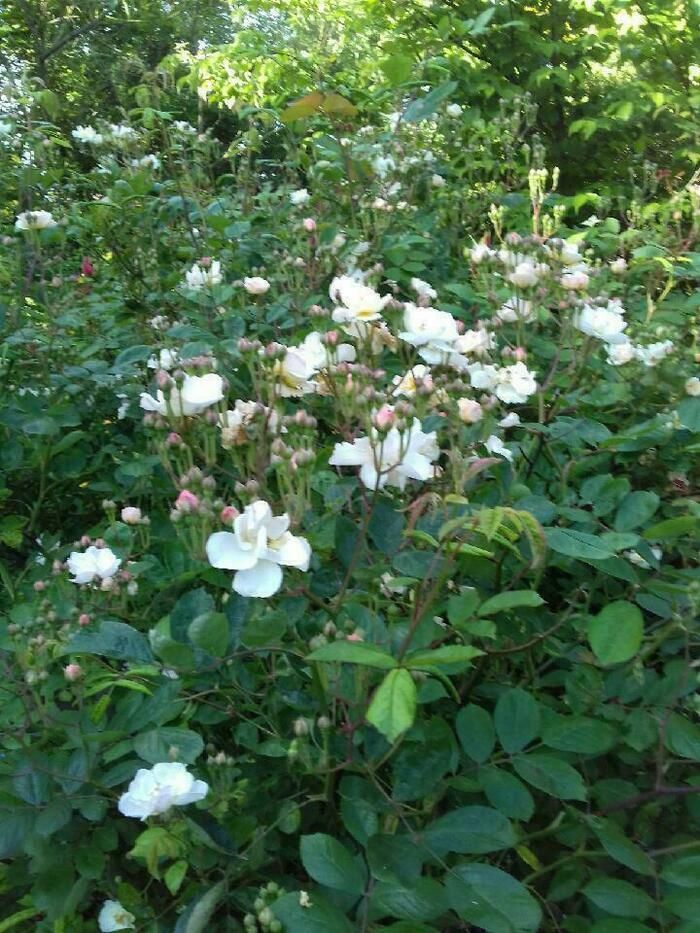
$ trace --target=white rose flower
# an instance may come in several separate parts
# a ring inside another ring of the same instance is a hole
[[[223,380],[218,374],[213,373],[202,376],[186,375],[180,390],[172,388],[167,399],[162,390],[158,390],[155,398],[146,392],[140,394],[140,407],[149,412],[155,412],[165,416],[170,415],[177,417],[197,415],[201,413],[208,407],[217,403],[223,399]]]
[[[627,338],[623,333],[627,326],[621,312],[623,310],[609,301],[607,308],[587,305],[574,317],[574,326],[585,334],[595,337],[609,344],[616,344],[626,342]]]
[[[151,356],[147,362],[147,367],[151,369],[158,369],[166,371],[170,371],[177,363],[179,359],[179,355],[177,349],[166,349],[159,350],[158,356]]]
[[[138,136],[137,130],[127,125],[121,124],[110,124],[109,126],[110,134],[114,140],[121,142],[125,142],[133,140]]]
[[[474,245],[471,249],[469,254],[472,262],[476,264],[479,264],[484,261],[491,258],[495,255],[494,251],[485,243],[482,242]]]
[[[246,277],[243,281],[243,286],[248,293],[254,295],[264,295],[270,288],[270,282],[264,278],[257,276],[252,277]]]
[[[133,168],[147,168],[156,171],[161,168],[161,160],[156,154],[147,154],[140,158],[132,159],[130,163]]]
[[[538,271],[534,263],[530,261],[526,261],[518,263],[513,271],[506,276],[507,280],[516,287],[523,288],[533,287],[538,281]]]
[[[446,181],[444,177],[436,173],[431,176],[431,185],[436,188],[441,188],[446,185]]]
[[[424,481],[435,477],[437,468],[433,464],[440,454],[435,432],[423,433],[418,419],[414,419],[411,428],[402,432],[395,427],[383,434],[373,430],[371,437],[363,436],[352,442],[337,443],[329,462],[332,466],[360,466],[359,478],[368,489],[382,488],[389,484],[403,490],[409,478]]]
[[[484,443],[485,447],[490,453],[504,458],[511,462],[513,461],[513,454],[505,445],[501,439],[494,435],[490,435]]]
[[[700,396],[700,377],[694,376],[686,380],[684,387],[686,394],[693,397],[697,397]]]
[[[113,900],[105,900],[98,916],[98,926],[101,933],[116,933],[119,931],[134,928],[135,921],[135,917],[118,902]]]
[[[282,566],[289,566],[304,571],[308,570],[311,552],[307,539],[292,535],[289,531],[289,518],[287,513],[274,518],[269,503],[259,500],[247,506],[241,515],[234,519],[233,532],[216,532],[209,537],[206,546],[207,556],[211,565],[219,569],[234,570],[233,589],[240,595],[253,598],[266,598],[276,594],[282,583]]]
[[[109,548],[99,548],[93,545],[89,547],[83,552],[72,551],[67,561],[67,569],[73,576],[72,582],[78,584],[86,584],[91,582],[96,578],[103,580],[112,578],[118,571],[122,562]]]
[[[468,398],[461,398],[457,400],[459,417],[465,424],[474,424],[481,420],[483,416],[483,409],[479,402]]]
[[[57,223],[50,211],[39,210],[37,211],[26,211],[18,214],[15,223],[15,229],[24,231],[31,230],[40,230],[55,227]]]
[[[390,156],[383,156],[379,155],[373,160],[372,164],[375,174],[380,178],[385,178],[388,173],[394,170],[396,166],[394,159]]]
[[[533,307],[532,302],[523,299],[516,296],[511,296],[496,313],[496,316],[505,323],[512,323],[518,321],[529,321],[533,315]]]
[[[580,225],[591,228],[597,225],[601,222],[599,218],[594,214],[590,216]]]
[[[627,267],[627,263],[624,257],[618,257],[611,261],[609,265],[611,272],[616,275],[621,275],[626,271]]]
[[[103,136],[99,133],[90,125],[86,126],[78,125],[74,130],[73,128],[71,135],[79,142],[87,144],[98,145],[103,142]]]
[[[445,361],[445,356],[453,352],[455,343],[459,335],[455,318],[448,312],[429,307],[424,308],[406,302],[403,321],[405,330],[399,333],[399,338],[417,348],[420,356],[428,363],[434,365]]]
[[[461,116],[463,112],[463,108],[459,104],[455,103],[449,103],[445,109],[447,115],[451,117],[457,117]]]
[[[494,365],[488,364],[477,363],[468,365],[467,369],[470,379],[471,385],[475,388],[490,392],[494,390],[497,383],[498,375],[498,369]]]
[[[507,404],[522,404],[537,391],[537,385],[534,373],[529,370],[523,361],[497,370],[494,392],[499,399]]]
[[[301,206],[307,203],[310,199],[310,192],[305,188],[301,188],[290,193],[289,198],[293,206]]]
[[[187,134],[193,134],[197,132],[196,128],[186,121],[176,120],[178,121],[174,121],[172,125],[174,129],[180,132]]]
[[[378,292],[352,276],[341,276],[333,279],[329,291],[330,296],[339,306],[334,309],[332,319],[337,323],[345,325],[346,332],[358,337],[363,337],[366,332],[365,324],[382,319],[382,311],[392,296],[380,296]]]
[[[143,821],[149,817],[167,812],[172,806],[183,806],[203,800],[207,795],[209,788],[205,781],[195,779],[189,772],[185,764],[176,762],[155,764],[151,769],[139,769],[130,783],[126,792],[122,794],[118,802],[118,810],[123,816],[139,818]]]
[[[670,340],[654,343],[646,347],[637,347],[635,353],[637,359],[645,366],[649,368],[653,368],[674,350],[674,343]]]
[[[398,375],[393,378],[392,383],[395,387],[393,395],[402,395],[410,398],[416,395],[417,387],[417,382],[432,387],[432,380],[430,368],[422,364],[416,364],[402,376]]]
[[[127,524],[134,525],[139,525],[142,521],[142,512],[140,508],[132,506],[127,506],[122,509],[120,515],[122,521]]]
[[[507,428],[513,427],[518,425],[521,421],[520,416],[515,412],[510,412],[503,417],[498,423],[500,427]]]
[[[590,280],[588,274],[583,271],[571,271],[562,274],[560,278],[560,284],[567,290],[584,290],[588,285]]]
[[[583,258],[579,252],[577,244],[573,244],[565,243],[558,255],[561,262],[566,266],[576,265],[582,262]]]
[[[482,355],[494,347],[494,338],[485,328],[481,327],[475,329],[470,329],[459,335],[453,347],[457,353],[467,355],[471,354]]]
[[[218,285],[223,281],[220,261],[216,260],[211,262],[209,268],[204,268],[195,263],[190,270],[186,272],[186,283],[189,288],[196,289]]]
[[[419,298],[428,299],[437,299],[437,291],[427,282],[413,276],[410,281],[411,288],[415,291]]]
[[[636,357],[636,349],[628,339],[618,344],[609,344],[606,348],[608,363],[614,366],[621,366],[635,359]]]

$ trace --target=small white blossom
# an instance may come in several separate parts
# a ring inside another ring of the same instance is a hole
[[[301,206],[307,203],[311,198],[309,191],[305,188],[301,188],[290,193],[289,198],[293,206]]]
[[[636,358],[645,366],[649,368],[653,368],[666,357],[672,353],[674,349],[674,344],[671,339],[651,344],[646,347],[636,347]]]
[[[513,461],[513,454],[505,445],[501,439],[494,435],[490,435],[484,443],[485,446],[490,453],[504,458],[511,462]]]
[[[308,570],[311,554],[311,549],[306,539],[292,535],[289,531],[289,518],[287,513],[275,518],[268,503],[260,500],[246,506],[245,511],[234,519],[233,532],[216,532],[209,537],[206,546],[207,557],[211,565],[219,569],[234,570],[233,590],[243,596],[253,598],[266,598],[272,596],[280,589],[283,576],[281,566],[288,566],[304,571]]]
[[[15,224],[15,229],[24,231],[31,230],[38,230],[56,227],[57,223],[50,211],[39,210],[37,211],[26,211],[19,214],[16,219]]]
[[[686,394],[693,397],[697,397],[700,396],[700,377],[694,376],[686,380],[684,387]]]
[[[457,117],[461,116],[463,112],[463,108],[459,104],[455,103],[449,103],[445,109],[446,114],[451,117]]]
[[[118,902],[113,900],[105,900],[98,916],[98,926],[101,933],[116,933],[121,930],[134,929],[135,917]]]
[[[609,344],[624,343],[627,339],[623,332],[628,327],[622,315],[622,307],[610,301],[606,307],[602,307],[586,305],[574,318],[574,325],[585,334],[598,338]]]
[[[270,282],[263,277],[256,276],[252,277],[247,277],[243,279],[243,286],[248,293],[254,295],[264,295],[270,288]]]
[[[109,548],[99,548],[93,545],[82,552],[72,551],[67,561],[67,570],[74,575],[71,582],[82,585],[93,582],[96,578],[102,581],[110,579],[117,573],[122,562]]]
[[[196,290],[221,284],[223,280],[220,261],[214,259],[206,269],[195,262],[190,270],[185,273],[187,286],[192,289]]]
[[[78,125],[74,130],[73,128],[71,135],[78,141],[86,144],[97,145],[102,144],[104,137],[91,126],[84,126]]]
[[[165,762],[156,764],[150,769],[139,769],[130,783],[126,792],[122,794],[118,802],[118,811],[125,816],[138,818],[144,821],[149,817],[167,812],[172,806],[183,806],[203,800],[207,795],[209,788],[204,781],[195,779],[188,771],[186,765],[178,762]]]

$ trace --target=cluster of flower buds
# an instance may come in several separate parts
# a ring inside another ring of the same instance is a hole
[[[271,907],[274,903],[284,892],[275,882],[270,882],[259,889],[258,896],[254,901],[253,908],[255,912],[244,915],[243,924],[245,933],[281,933],[283,928],[281,922],[276,919]]]

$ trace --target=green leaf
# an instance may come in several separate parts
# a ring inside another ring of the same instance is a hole
[[[214,657],[222,657],[226,652],[229,641],[229,621],[223,613],[209,612],[195,618],[188,627],[188,636],[192,643]]]
[[[307,656],[307,661],[316,661],[358,664],[380,669],[389,670],[397,667],[397,662],[381,648],[369,643],[340,640],[322,646]]]
[[[189,625],[197,618],[206,614],[214,609],[214,601],[211,595],[203,588],[198,588],[188,592],[179,598],[170,614],[170,634],[175,641],[186,642],[188,638]]]
[[[520,780],[505,770],[490,766],[479,769],[479,780],[482,788],[490,804],[506,816],[512,819],[527,821],[531,818],[534,812],[535,805],[531,794]]]
[[[479,608],[477,614],[482,617],[492,615],[499,612],[503,612],[520,607],[529,607],[536,608],[544,604],[545,602],[539,594],[531,590],[516,590],[498,594],[485,601]]]
[[[408,670],[398,669],[389,672],[375,693],[366,714],[366,719],[391,742],[413,725],[417,702],[417,692],[415,684]]]
[[[441,103],[452,94],[457,86],[456,81],[449,81],[434,89],[422,98],[416,99],[409,104],[402,115],[402,122],[409,123],[415,123],[423,120],[435,113]]]
[[[661,876],[663,880],[671,884],[686,888],[700,889],[700,854],[695,854],[678,858],[666,863],[661,870]]]
[[[600,909],[616,916],[644,919],[650,912],[654,903],[645,891],[625,881],[600,876],[593,879],[583,888],[583,894]]]
[[[643,538],[650,541],[657,540],[668,540],[681,537],[695,530],[699,520],[694,516],[688,515],[686,516],[680,516],[662,521],[646,529],[643,533]]]
[[[476,657],[483,656],[484,652],[472,646],[463,645],[442,646],[436,649],[419,651],[412,654],[405,659],[404,666],[410,669],[414,669],[447,666],[454,666],[460,670],[471,665],[471,661]]]
[[[611,724],[583,716],[575,717],[562,716],[553,718],[548,721],[542,732],[542,740],[545,745],[556,750],[589,755],[599,755],[611,750],[617,739],[617,731]]]
[[[154,351],[152,347],[144,345],[137,345],[125,349],[119,353],[114,362],[113,367],[115,369],[120,368],[133,363],[146,361],[149,357],[153,355]]]
[[[168,867],[164,875],[164,881],[171,895],[175,895],[180,888],[187,872],[188,864],[185,860],[178,860]]]
[[[301,836],[300,845],[301,860],[306,871],[315,881],[324,886],[358,896],[363,893],[365,885],[365,874],[358,859],[352,855],[344,845],[331,836],[323,833]]]
[[[679,419],[683,425],[685,427],[694,433],[700,433],[700,398],[691,398],[684,398],[678,405],[677,411]]]
[[[496,704],[494,718],[497,735],[502,746],[506,752],[511,753],[520,751],[539,734],[540,726],[540,714],[538,704],[530,694],[520,688],[513,688],[501,694]]]
[[[184,844],[180,839],[163,826],[151,826],[143,831],[136,839],[133,847],[128,854],[133,858],[142,858],[145,862],[149,872],[154,878],[160,880],[161,860],[177,858],[183,856]]]
[[[413,68],[413,60],[411,56],[400,54],[394,54],[385,59],[379,64],[382,71],[391,85],[395,86],[403,83],[410,78]]]
[[[282,923],[285,933],[334,933],[353,933],[357,929],[338,908],[328,903],[319,892],[313,892],[310,896],[310,906],[306,907],[300,904],[300,891],[287,893],[274,902],[273,909],[274,916]]]
[[[454,867],[446,878],[448,899],[453,910],[468,923],[489,933],[534,933],[540,928],[541,912],[536,900],[531,896],[523,884],[505,872],[488,864],[473,863]]]
[[[579,773],[572,767],[560,759],[543,754],[536,753],[525,756],[520,756],[513,759],[513,766],[518,775],[530,785],[557,799],[585,801],[587,796],[585,787]]]
[[[448,906],[444,887],[436,879],[422,877],[405,886],[394,882],[379,882],[371,892],[371,908],[381,916],[390,916],[405,920],[432,920],[446,912]]]
[[[613,556],[614,552],[607,547],[598,537],[582,532],[561,528],[545,528],[544,531],[548,546],[557,553],[574,558],[590,560],[604,560]]]
[[[393,835],[375,834],[367,842],[366,848],[369,867],[373,877],[380,881],[387,881],[401,883],[407,885],[413,884],[420,875],[425,852],[416,843],[415,837],[407,835]]]
[[[135,737],[134,748],[139,757],[150,764],[154,764],[165,761],[174,760],[190,764],[196,760],[204,749],[204,743],[201,737],[197,733],[187,729],[172,727],[162,726]]]
[[[700,726],[686,718],[676,713],[672,713],[667,720],[664,739],[666,747],[671,753],[680,757],[700,761]]]
[[[461,745],[467,756],[478,763],[483,763],[491,756],[496,740],[496,735],[492,719],[489,713],[481,707],[473,704],[469,704],[458,712],[455,722],[455,727]]]
[[[227,881],[220,881],[211,888],[196,895],[189,903],[184,913],[180,915],[172,933],[202,933],[209,928],[211,919],[219,904],[223,899],[227,890]]]
[[[654,514],[658,508],[661,499],[656,493],[649,491],[636,491],[628,494],[621,502],[614,519],[614,528],[620,532],[630,531],[639,527],[647,522]]]
[[[59,425],[57,421],[47,416],[41,416],[34,418],[30,418],[24,421],[22,425],[22,429],[25,434],[41,436],[52,436],[59,433]]]
[[[482,854],[510,848],[516,844],[517,838],[509,820],[497,810],[479,805],[463,807],[449,812],[432,823],[423,832],[424,843],[430,852],[441,856],[448,852],[454,852],[462,854]]]
[[[641,645],[644,632],[644,624],[641,612],[634,604],[624,601],[609,603],[597,616],[591,618],[588,624],[587,633],[588,640],[599,663],[606,666],[626,662],[636,655]]]
[[[640,874],[647,875],[654,875],[654,864],[650,857],[627,837],[619,826],[610,820],[605,820],[599,825],[594,824],[593,828],[604,849],[614,860]]]
[[[93,654],[117,660],[147,663],[154,661],[154,656],[144,635],[125,623],[111,620],[101,622],[97,631],[80,631],[74,634],[67,643],[62,654]]]

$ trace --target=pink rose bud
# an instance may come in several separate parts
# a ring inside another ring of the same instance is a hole
[[[195,511],[199,506],[200,502],[198,497],[194,494],[187,490],[182,490],[179,495],[175,503],[175,507],[178,511],[185,512]]]
[[[91,537],[87,535],[83,535],[80,539],[80,545],[84,547],[88,547],[91,543]]]
[[[524,362],[527,358],[527,351],[523,347],[517,346],[513,351],[513,357],[519,362]]]
[[[357,631],[352,633],[348,634],[346,640],[353,642],[360,642],[364,641],[363,637]]]
[[[86,613],[81,613],[78,618],[78,624],[81,626],[85,626],[90,624],[91,620],[90,616]]]
[[[158,370],[155,376],[155,381],[159,388],[164,389],[170,384],[171,380],[170,375],[164,370]]]
[[[310,233],[315,232],[317,225],[315,219],[310,217],[308,217],[303,220],[303,226],[306,231]]]
[[[103,548],[106,546],[106,542],[101,538],[97,538],[94,543],[97,548]]]
[[[46,583],[42,580],[36,580],[33,585],[33,589],[37,592],[43,591],[46,587]]]
[[[394,409],[388,405],[383,405],[376,413],[373,420],[376,428],[381,431],[388,431],[394,426],[396,419],[396,415]]]
[[[121,519],[124,523],[133,525],[140,524],[142,517],[141,508],[128,506],[121,509]]]
[[[212,262],[212,258],[208,256],[204,256],[198,260],[198,264],[203,268],[209,268]]]
[[[83,674],[83,670],[79,664],[73,663],[66,666],[63,671],[66,679],[71,682],[75,682],[81,678]]]
[[[234,507],[229,505],[223,508],[220,513],[220,517],[221,521],[225,524],[232,524],[235,519],[240,514],[239,510]]]
[[[327,345],[333,347],[337,345],[339,338],[339,334],[337,330],[333,330],[326,333],[323,337],[323,342]]]
[[[82,275],[89,277],[94,275],[94,267],[89,257],[84,257],[81,264],[81,271]]]
[[[177,446],[181,446],[183,442],[181,437],[178,433],[174,432],[170,432],[166,438],[166,445],[172,447]]]

